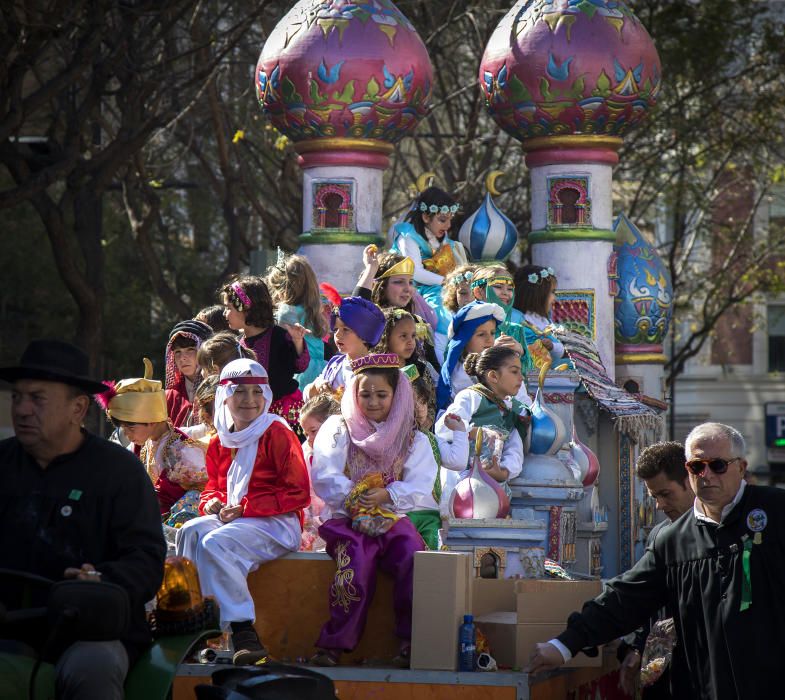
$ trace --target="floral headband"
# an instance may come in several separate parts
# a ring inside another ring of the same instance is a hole
[[[460,205],[456,204],[449,206],[445,205],[441,206],[434,204],[429,205],[424,202],[420,202],[419,209],[421,212],[434,214],[438,213],[447,214],[455,214],[459,209]]]
[[[451,286],[458,286],[462,284],[467,282],[471,282],[474,273],[471,271],[465,271],[465,272],[456,274],[448,279],[447,284]]]
[[[534,284],[539,284],[543,280],[547,279],[551,277],[555,278],[555,272],[552,267],[543,268],[539,273],[532,273],[528,275],[527,279],[529,283]]]
[[[391,317],[396,321],[398,321],[405,317],[411,318],[416,321],[416,317],[408,311],[402,308],[397,308],[392,310]]]
[[[233,282],[230,286],[230,290],[234,297],[232,305],[239,311],[245,311],[251,308],[252,302],[242,287],[238,282]]]
[[[507,284],[514,287],[513,277],[498,275],[491,278],[478,279],[471,283],[471,288],[484,287],[489,285],[491,286],[498,284]]]

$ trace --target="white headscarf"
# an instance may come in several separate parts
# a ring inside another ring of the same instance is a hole
[[[237,449],[227,474],[227,505],[238,505],[246,494],[255,463],[259,440],[271,424],[278,422],[290,429],[285,420],[268,411],[274,397],[267,381],[267,372],[258,362],[245,358],[231,362],[224,367],[220,376],[220,383],[215,395],[214,424],[221,443],[224,447]],[[232,431],[234,422],[226,402],[229,397],[233,395],[238,385],[231,379],[250,376],[265,379],[260,385],[265,402],[262,414],[243,430]]]

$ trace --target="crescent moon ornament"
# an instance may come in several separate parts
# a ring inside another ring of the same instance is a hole
[[[497,189],[496,184],[497,179],[504,175],[504,171],[498,170],[492,170],[487,176],[485,182],[485,186],[488,193],[492,196],[498,196],[502,193]]]
[[[429,187],[430,187],[436,175],[434,172],[425,172],[418,177],[416,181],[417,192],[420,193]]]

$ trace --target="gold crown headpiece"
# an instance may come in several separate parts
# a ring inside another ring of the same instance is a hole
[[[394,276],[401,275],[408,275],[413,276],[415,270],[414,263],[411,258],[405,257],[404,259],[394,265],[382,274],[375,278],[376,281]]]

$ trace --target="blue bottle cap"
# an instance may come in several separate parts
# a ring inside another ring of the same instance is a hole
[[[469,623],[473,622],[473,615],[469,614],[465,614],[467,615],[464,615],[464,623]]]

